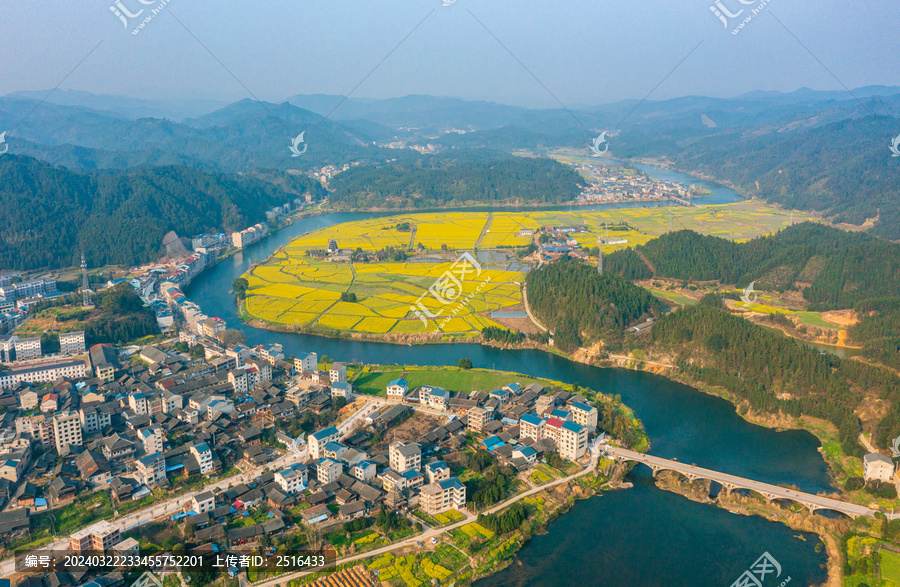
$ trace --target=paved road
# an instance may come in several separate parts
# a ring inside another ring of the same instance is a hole
[[[203,492],[219,489],[223,490],[240,483],[251,481],[260,475],[264,469],[277,470],[306,459],[309,451],[305,445],[300,452],[289,451],[274,461],[246,472],[226,478],[195,491],[190,492],[111,521],[123,531],[142,525],[157,519],[171,516],[183,510],[184,506],[189,503],[192,497]],[[366,403],[356,412],[338,426],[342,436],[347,436],[352,432],[361,419],[386,403],[378,399],[366,399]],[[15,572],[15,560],[11,558],[0,562],[0,576],[7,577]],[[40,549],[45,550],[67,550],[70,544],[68,536]]]
[[[799,502],[812,509],[828,509],[838,511],[854,517],[861,516],[873,516],[878,511],[868,507],[820,496],[810,494],[714,471],[692,465],[648,455],[627,449],[610,446],[606,446],[604,450],[610,455],[619,459],[644,463],[649,466],[665,470],[673,470],[734,487],[748,489],[779,498],[788,499]]]
[[[413,546],[419,541],[426,542],[433,537],[438,537],[442,534],[476,521],[477,515],[465,509],[466,519],[447,526],[428,530],[420,534],[390,545],[363,553],[337,559],[334,564],[338,565],[374,557],[400,549]],[[569,476],[546,484],[517,495],[480,513],[489,514],[494,513],[530,496],[581,477],[594,471],[598,461],[599,451],[596,446],[592,451],[592,456],[589,465],[579,472]],[[310,572],[299,571],[294,573],[286,574],[265,582],[252,584],[255,587],[276,587],[293,579],[310,574]]]

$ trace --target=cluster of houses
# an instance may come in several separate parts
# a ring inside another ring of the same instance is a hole
[[[274,426],[275,420],[292,418],[305,408],[317,414],[332,407],[334,398],[353,399],[345,365],[333,363],[328,371],[319,371],[316,353],[306,353],[287,361],[279,345],[254,347],[222,346],[213,339],[182,333],[193,344],[201,344],[207,352],[199,359],[149,345],[134,355],[141,360],[127,366],[112,345],[94,345],[77,376],[8,385],[0,393],[0,404],[7,409],[0,417],[0,506],[30,512],[63,506],[82,493],[109,489],[117,500],[139,499],[176,478],[219,473],[232,464],[263,465],[278,455],[275,449],[262,445],[263,431]],[[281,434],[276,440],[288,445],[293,439]]]
[[[484,437],[483,445],[492,453],[520,469],[532,465],[541,454],[556,452],[563,458],[576,462],[586,454],[589,434],[596,431],[598,423],[598,410],[583,397],[560,391],[552,395],[545,394],[543,386],[536,383],[523,387],[515,382],[489,392],[479,391],[453,393],[439,387],[421,386],[411,391],[405,378],[389,382],[386,390],[389,401],[412,405],[419,405],[458,416],[460,425]]]
[[[690,197],[694,190],[673,182],[657,181],[642,175],[627,175],[620,171],[597,165],[575,165],[576,169],[593,178],[588,181],[588,185],[576,199],[580,202],[601,202],[631,200],[660,200]]]

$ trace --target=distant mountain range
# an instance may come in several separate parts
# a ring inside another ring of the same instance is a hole
[[[277,104],[243,100],[227,105],[202,100],[168,101],[141,100],[68,91],[51,93],[43,104],[44,92],[21,92],[0,98],[0,131],[7,130],[8,151],[75,169],[126,169],[142,166],[177,165],[213,172],[244,173],[262,169],[311,171],[327,164],[341,165],[354,162],[374,168],[418,159],[411,150],[386,148],[388,144],[432,145],[439,151],[481,149],[504,150],[529,149],[537,153],[561,146],[584,149],[601,130],[610,130],[610,155],[620,159],[666,159],[680,169],[729,182],[741,192],[795,208],[819,210],[839,220],[858,224],[875,217],[874,233],[887,238],[900,238],[900,201],[895,159],[886,151],[892,137],[900,133],[900,87],[869,86],[848,92],[802,89],[791,93],[754,92],[733,98],[685,97],[660,101],[630,100],[596,106],[534,110],[489,102],[416,95],[381,100],[325,95],[297,95]],[[292,157],[288,147],[302,131],[306,150],[301,157]]]

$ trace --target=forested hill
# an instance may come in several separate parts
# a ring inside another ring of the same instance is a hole
[[[762,127],[753,132],[723,134],[674,146],[669,155],[680,169],[703,173],[732,183],[743,193],[778,203],[790,208],[822,211],[835,216],[836,221],[861,224],[868,218],[878,218],[872,230],[874,234],[890,239],[900,239],[900,175],[897,158],[892,157],[889,147],[898,130],[898,118],[891,116],[868,116],[853,118],[804,131],[783,132],[777,127]]]
[[[693,379],[724,388],[748,402],[756,410],[769,413],[780,411],[796,416],[807,414],[831,421],[839,430],[844,450],[850,454],[859,454],[857,438],[861,428],[856,411],[865,395],[889,401],[891,411],[873,423],[878,444],[884,445],[900,432],[900,379],[887,370],[853,360],[843,360],[807,347],[794,340],[716,308],[702,304],[680,309],[665,316],[654,325],[651,334],[656,348],[674,354],[681,369],[690,374]],[[717,303],[718,297],[707,296]]]
[[[212,173],[180,167],[138,168],[123,172],[77,173],[62,167],[55,167],[31,158],[8,154],[0,158],[0,253],[5,268],[23,270],[64,267],[77,264],[82,248],[91,267],[106,264],[135,264],[156,259],[165,233],[173,230],[180,236],[190,236],[207,231],[232,231],[265,220],[265,209],[291,201],[301,193],[312,191],[319,197],[322,191],[320,183],[302,176],[286,176],[281,187],[256,179]]]
[[[464,151],[438,155],[423,156],[412,161],[395,162],[379,167],[363,166],[355,167],[334,177],[329,186],[334,191],[330,198],[337,206],[357,208],[370,207],[411,208],[423,208],[465,204],[470,202],[489,204],[508,203],[557,203],[573,200],[581,191],[585,181],[576,171],[551,159],[524,158],[484,151]]]
[[[602,339],[610,347],[623,339],[623,332],[630,325],[644,318],[659,314],[661,309],[658,301],[645,290],[619,277],[607,273],[600,275],[596,268],[581,261],[564,257],[557,262],[545,265],[528,273],[526,279],[528,303],[538,320],[553,332],[555,345],[562,350],[570,351]]]
[[[812,310],[848,309],[868,299],[900,296],[900,245],[879,239],[864,233],[847,232],[823,225],[807,222],[787,228],[773,235],[757,238],[744,243],[736,243],[719,237],[705,236],[686,230],[669,233],[636,248],[615,252],[605,259],[605,269],[628,279],[645,279],[653,276],[644,258],[655,268],[656,276],[689,280],[714,281],[743,287],[755,280],[757,289],[782,290],[800,286]]]

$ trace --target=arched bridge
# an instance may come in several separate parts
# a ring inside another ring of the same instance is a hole
[[[812,512],[819,510],[835,510],[855,519],[860,516],[873,516],[878,511],[868,507],[810,494],[714,471],[676,461],[661,458],[614,446],[604,446],[600,448],[611,457],[620,462],[639,462],[651,467],[654,477],[660,471],[670,470],[678,472],[690,480],[703,479],[717,482],[728,492],[734,489],[747,489],[760,494],[768,501],[779,499],[787,499],[801,504]]]

